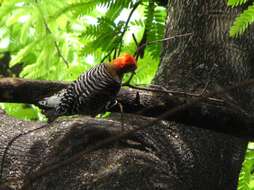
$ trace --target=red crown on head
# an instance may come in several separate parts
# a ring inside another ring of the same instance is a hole
[[[126,53],[121,56],[113,60],[112,63],[117,69],[121,69],[130,68],[128,67],[133,68],[133,70],[135,70],[137,66],[136,63],[136,59],[131,55],[127,53]]]

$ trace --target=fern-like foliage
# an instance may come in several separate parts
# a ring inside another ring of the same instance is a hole
[[[38,79],[61,80],[74,80],[80,74],[102,60],[107,61],[123,52],[127,52],[134,54],[137,48],[132,37],[132,33],[136,37],[138,44],[143,38],[147,42],[154,41],[163,38],[165,23],[166,9],[158,6],[155,0],[0,0],[0,52],[9,52],[11,55],[10,67],[18,65],[22,65],[22,70],[19,77]],[[150,82],[157,68],[161,47],[160,43],[151,43],[145,50],[145,56],[139,60],[139,65],[137,73],[133,79],[133,82],[142,84]],[[4,108],[8,111],[13,112],[13,106],[4,104]],[[21,105],[20,109],[24,109]]]
[[[143,33],[142,31],[146,28],[147,41],[154,41],[163,38],[165,23],[165,19],[166,13],[165,9],[157,6],[154,0],[133,1],[131,0],[124,0],[122,1],[115,1],[108,5],[108,10],[106,14],[102,17],[97,19],[97,23],[86,28],[86,29],[82,35],[83,39],[90,39],[90,42],[84,50],[84,54],[92,54],[101,51],[105,54],[111,51],[113,56],[115,50],[119,50],[126,36],[131,36],[130,33],[133,33],[140,41]],[[153,58],[158,58],[160,53],[160,44],[155,44],[152,46],[148,47],[148,49],[152,55]],[[122,12],[122,8],[129,9],[129,16],[127,13],[126,16],[130,19],[126,21],[117,21],[117,20]],[[137,9],[141,15],[144,15],[144,18],[139,17],[137,20],[135,16],[131,15],[133,9]],[[138,33],[131,31],[133,27],[140,28]]]
[[[235,37],[236,37],[244,33],[248,27],[248,26],[254,22],[254,4],[252,4],[237,17],[234,22],[230,30],[230,36]],[[237,6],[242,5],[248,2],[248,0],[228,0],[228,5],[233,7]]]
[[[249,0],[228,0],[228,5],[234,7],[234,6],[238,6],[243,4],[247,2]]]
[[[41,1],[29,0],[9,0],[3,2],[0,8],[0,29],[3,29],[2,38],[10,38],[10,43],[7,49],[12,52],[12,59],[10,65],[13,66],[17,64],[24,63],[25,67],[21,74],[22,77],[33,78],[62,79],[66,78],[57,68],[64,67],[64,63],[69,62],[70,66],[76,65],[76,63],[82,61],[82,56],[93,55],[98,60],[108,54],[112,56],[120,53],[126,41],[133,43],[130,37],[132,33],[136,36],[138,40],[142,40],[144,28],[146,29],[147,41],[153,41],[163,38],[165,19],[166,12],[164,8],[159,8],[154,0],[67,0],[63,1],[59,0],[45,0]],[[147,47],[154,59],[159,58],[160,50],[160,43]],[[101,13],[96,9],[101,7],[107,12]],[[120,19],[124,11],[127,19]],[[86,22],[92,18],[96,21],[93,23]],[[140,16],[136,18],[138,12]],[[131,31],[136,27],[138,29]],[[0,33],[0,41],[1,39],[1,31]]]
[[[246,153],[245,158],[241,171],[238,182],[238,190],[250,190],[254,189],[254,183],[253,179],[254,179],[253,173],[254,167],[254,153],[253,149],[249,150],[249,148]],[[253,147],[253,143],[251,143],[250,142],[249,147]]]
[[[149,42],[156,41],[162,38],[164,34],[165,22],[165,17],[166,15],[164,11],[160,8],[156,6],[154,1],[153,0],[149,0],[147,5],[145,7],[145,23],[144,23],[147,33],[147,41]],[[153,58],[157,58],[160,53],[161,47],[161,43],[154,43],[154,44],[147,47]]]

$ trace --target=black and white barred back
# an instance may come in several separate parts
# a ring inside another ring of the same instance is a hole
[[[79,78],[71,84],[70,84],[68,88],[61,91],[57,94],[45,99],[38,103],[49,109],[44,111],[45,115],[54,119],[59,116],[64,115],[82,114],[87,115],[95,116],[100,113],[106,111],[106,106],[115,101],[116,96],[120,89],[121,85],[121,81],[115,79],[109,72],[105,63],[102,63],[92,68],[88,71],[79,76]]]

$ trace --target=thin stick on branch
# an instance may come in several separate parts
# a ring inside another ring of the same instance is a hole
[[[126,32],[128,28],[128,25],[132,16],[134,12],[140,4],[142,2],[140,1],[139,1],[134,4],[132,9],[131,12],[130,12],[128,17],[125,23],[125,25],[120,37],[120,41],[121,39],[119,46],[119,50],[117,56],[119,56],[121,52],[123,40],[123,37]]]
[[[136,53],[137,55],[139,51],[143,49],[141,48],[143,48],[148,45],[161,42],[171,40],[177,38],[183,37],[190,36],[193,34],[191,33],[187,33],[183,34],[179,34],[174,36],[161,39],[147,42],[142,44],[137,48]]]

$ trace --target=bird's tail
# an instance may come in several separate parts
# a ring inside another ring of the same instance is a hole
[[[43,108],[48,108],[48,109],[52,108],[56,108],[59,104],[61,99],[56,95],[49,97],[43,99],[39,101],[38,102],[39,106],[41,106]]]
[[[55,120],[58,116],[57,111],[56,113],[56,108],[59,103],[59,101],[56,97],[52,96],[52,97],[45,98],[39,101],[38,102],[39,107],[42,109],[42,113],[47,117],[49,123],[50,122],[51,122]]]

